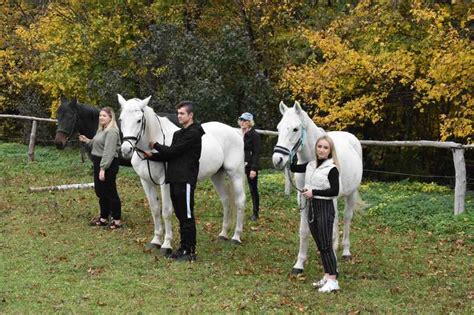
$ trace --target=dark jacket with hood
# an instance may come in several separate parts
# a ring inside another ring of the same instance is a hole
[[[155,143],[154,147],[158,152],[153,154],[149,159],[155,161],[167,161],[168,163],[166,171],[166,183],[178,183],[183,182],[195,185],[197,181],[199,169],[199,160],[201,155],[202,141],[202,137],[205,133],[203,129],[199,123],[194,123],[186,128],[181,129],[175,132],[170,146]]]

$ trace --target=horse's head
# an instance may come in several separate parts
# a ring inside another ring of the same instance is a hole
[[[287,107],[283,102],[280,102],[279,107],[283,116],[277,127],[278,131],[278,140],[273,152],[272,159],[275,168],[282,169],[288,164],[292,162],[288,160],[292,157],[301,149],[306,137],[306,131],[304,123],[305,113],[298,102],[296,101],[292,108]]]
[[[121,113],[119,118],[121,131],[123,135],[123,142],[121,148],[122,156],[127,159],[131,159],[135,148],[145,132],[145,108],[150,100],[151,96],[143,100],[136,98],[126,100],[118,93],[118,100],[121,106]]]
[[[59,107],[57,111],[57,115],[58,125],[54,141],[55,144],[58,149],[64,149],[67,141],[77,129],[77,99],[69,100],[64,97],[61,97],[61,102]]]

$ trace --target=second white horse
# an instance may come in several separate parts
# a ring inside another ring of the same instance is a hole
[[[148,145],[149,141],[170,145],[175,131],[180,129],[166,118],[157,116],[151,107],[147,106],[151,96],[144,100],[135,98],[127,101],[119,94],[118,99],[121,106],[120,123],[124,141],[121,148],[123,156],[130,158],[134,170],[140,177],[141,182],[149,203],[154,221],[154,237],[148,245],[149,248],[160,248],[166,254],[171,252],[172,230],[171,226],[172,206],[169,190],[169,185],[165,184],[165,166],[163,162],[155,162],[144,159],[142,151],[149,150]],[[198,180],[211,179],[220,197],[224,208],[223,223],[219,238],[228,240],[228,233],[230,222],[230,197],[225,186],[225,175],[228,175],[233,191],[236,213],[236,223],[232,242],[240,244],[243,226],[245,203],[244,178],[244,147],[242,135],[234,128],[218,122],[210,122],[202,124],[205,134],[202,138],[202,149]],[[157,200],[157,186],[161,186],[162,209]],[[162,242],[163,232],[161,217],[164,222],[164,242]]]

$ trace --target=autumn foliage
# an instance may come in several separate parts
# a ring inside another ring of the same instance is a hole
[[[261,0],[213,1],[94,1],[90,0],[48,1],[9,1],[1,7],[0,56],[0,111],[5,112],[22,112],[22,104],[30,104],[33,97],[43,111],[53,116],[61,94],[95,105],[108,104],[116,105],[116,92],[129,97],[144,97],[153,94],[152,105],[160,110],[169,110],[181,98],[192,98],[203,106],[202,118],[234,123],[239,112],[246,110],[254,111],[262,128],[273,129],[279,118],[277,105],[280,100],[297,100],[306,106],[316,123],[325,128],[351,130],[366,139],[409,139],[455,140],[463,143],[472,142],[474,130],[473,79],[473,6],[464,2],[454,4],[414,1],[267,1]]]

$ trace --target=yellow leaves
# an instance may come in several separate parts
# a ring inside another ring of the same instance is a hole
[[[411,17],[403,16],[396,10],[388,10],[382,5],[371,5],[369,1],[361,1],[357,8],[345,17],[337,20],[323,32],[317,32],[306,29],[302,32],[316,56],[323,56],[318,60],[298,67],[290,66],[284,72],[279,86],[290,90],[295,97],[314,107],[315,122],[331,128],[345,128],[352,125],[362,126],[367,122],[377,125],[383,121],[384,117],[391,117],[390,122],[402,123],[407,115],[416,115],[416,120],[431,121],[426,126],[436,132],[440,129],[440,133],[431,135],[443,139],[461,138],[472,141],[474,119],[472,99],[472,91],[474,87],[474,56],[471,43],[460,36],[458,30],[452,26],[451,22],[454,18],[449,11],[439,7],[430,8],[417,1],[412,7]],[[394,109],[400,113],[393,113]]]

